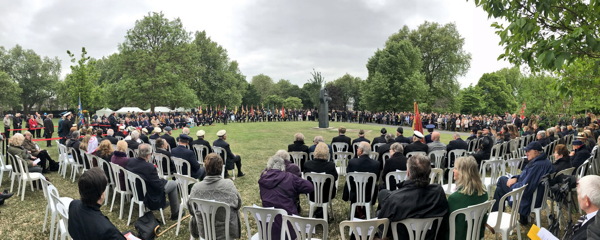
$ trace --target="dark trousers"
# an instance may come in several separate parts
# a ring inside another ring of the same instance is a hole
[[[36,138],[41,138],[41,129],[42,128],[38,129],[35,130]]]
[[[500,203],[499,201],[501,197],[508,193],[512,191],[512,189],[506,185],[508,180],[508,176],[501,176],[498,180],[496,188],[494,195],[494,199],[496,200],[492,208],[492,212],[498,210],[498,207]]]
[[[4,129],[5,129],[4,133],[4,137],[5,139],[6,137],[7,141],[10,136],[10,130],[9,132],[10,127],[5,126]]]
[[[53,132],[46,130],[44,132],[44,138],[47,138],[48,139],[52,137]],[[47,140],[46,143],[47,141],[47,147],[50,147],[51,145],[51,140]]]

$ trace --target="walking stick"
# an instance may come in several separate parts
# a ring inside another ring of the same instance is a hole
[[[156,228],[154,232],[155,232],[156,237],[159,237],[169,230],[173,228],[178,224],[176,223],[174,223],[174,224],[170,226],[166,229],[162,231],[160,231],[160,233],[157,232],[158,228]],[[187,215],[180,220],[182,221],[190,217],[191,215],[189,214]]]

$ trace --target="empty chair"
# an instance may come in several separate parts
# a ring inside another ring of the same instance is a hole
[[[448,158],[447,167],[448,169],[452,169],[454,167],[454,163],[457,158],[460,157],[465,156],[467,155],[467,151],[463,149],[454,149],[447,153],[447,160]]]
[[[352,153],[346,152],[334,152],[334,162],[336,165],[336,169],[339,175],[346,175],[346,169],[348,165],[348,161],[349,161],[352,155]]]
[[[12,165],[7,165],[2,156],[4,155],[2,154],[0,154],[0,187],[3,179],[4,172],[8,172],[9,176],[10,174],[11,176],[12,168],[13,170]],[[11,181],[12,179],[14,177],[11,177]]]
[[[128,184],[131,188],[132,195],[128,220],[127,225],[131,224],[130,223],[134,204],[139,204],[139,213],[138,217],[142,217],[145,212],[144,198],[147,192],[146,188],[146,184],[144,180],[138,175],[127,170],[127,176]],[[163,208],[159,208],[163,223],[166,223],[164,217]]]
[[[229,230],[230,214],[230,208],[228,204],[211,200],[204,200],[200,199],[190,198],[188,201],[191,208],[190,211],[194,218],[203,221],[197,221],[196,224],[201,237],[206,240],[216,240],[218,236],[225,236],[225,239],[227,240],[231,239]],[[218,221],[226,224],[223,224],[224,232],[217,232],[216,226]],[[225,219],[222,220],[217,220],[218,215],[219,216]],[[218,210],[223,209],[219,212],[222,214],[218,214]]]
[[[346,228],[350,228],[348,232],[350,236],[354,235],[356,239],[363,240],[372,240],[375,238],[376,234],[380,236],[386,236],[388,229],[389,225],[389,221],[386,217],[382,219],[361,220],[351,221],[342,221],[339,226],[341,237],[342,240],[346,240],[346,236],[345,232],[347,232]],[[393,239],[398,239],[397,237]]]
[[[75,161],[71,155],[70,156],[66,146],[57,141],[58,151],[59,168],[58,173],[65,178],[66,178],[66,174],[67,168],[72,165],[71,164],[75,162]]]
[[[349,145],[347,143],[341,142],[334,142],[331,144],[334,153],[337,152],[349,152]]]
[[[323,207],[323,219],[328,220],[329,209],[333,213],[332,199],[334,192],[333,184],[335,180],[333,176],[329,174],[319,173],[306,173],[305,176],[306,179],[312,182],[314,189],[313,193],[311,193],[308,199],[309,203],[309,213],[308,217],[312,218],[317,207]],[[329,181],[328,187],[326,186]]]
[[[289,152],[292,162],[297,165],[300,169],[301,173],[302,172],[303,164],[305,161],[308,161],[309,157],[307,153],[305,152],[291,151],[293,152]]]
[[[436,168],[443,168],[443,162],[446,155],[446,151],[444,150],[436,150],[438,151],[433,151],[429,153],[429,157],[433,166]]]
[[[491,212],[487,220],[487,224],[493,229],[493,233],[498,234],[498,233],[502,234],[502,240],[508,240],[508,234],[514,229],[516,232],[519,240],[521,239],[521,233],[520,224],[518,220],[520,216],[519,213],[519,209],[524,190],[527,186],[527,184],[510,192],[501,197],[498,203],[498,212]],[[504,204],[506,200],[512,200],[511,212],[504,212]]]
[[[500,159],[495,160],[484,160],[481,165],[480,172],[483,184],[485,185],[489,192],[493,192],[493,188],[495,187],[500,176],[504,175],[505,169],[505,161]],[[489,168],[490,177],[487,177],[487,172]]]
[[[373,143],[372,150],[374,152],[378,152],[379,147],[380,147],[386,144],[387,143],[375,143],[374,145]]]
[[[130,187],[127,181],[127,171],[119,165],[113,163],[109,163],[112,169],[112,173],[110,176],[115,184],[115,188],[113,190],[113,194],[110,211],[111,213],[114,206],[114,203],[117,193],[121,195],[120,206],[119,219],[122,219],[124,206],[125,206],[125,200],[128,199],[127,197],[132,194]]]
[[[523,162],[523,158],[513,158],[505,161],[506,166],[505,168],[509,174],[513,175],[518,175],[521,168],[522,162]]]
[[[442,185],[443,183],[443,174],[444,170],[439,168],[433,168],[431,169],[430,178],[430,184],[432,184],[434,183]]]
[[[179,231],[181,223],[182,213],[183,215],[184,208],[186,209],[188,208],[189,192],[190,186],[198,182],[198,180],[189,176],[187,176],[175,173],[174,176],[178,185],[178,187],[180,195],[180,200],[179,213],[177,221],[176,236],[178,236]]]
[[[240,210],[243,214],[246,225],[247,233],[248,240],[272,240],[272,234],[278,234],[273,232],[273,225],[277,224],[281,227],[282,216],[287,215],[286,211],[282,209],[274,208],[266,208],[254,206],[245,206]],[[250,227],[249,215],[253,218],[257,226],[255,234],[252,234],[254,229]],[[280,227],[280,239],[285,239],[283,236],[283,232]],[[280,223],[275,223],[277,221]]]
[[[188,176],[192,177],[191,176],[191,167],[189,162],[181,158],[175,157],[171,157],[171,159],[173,162],[176,168],[176,173]]]
[[[50,227],[50,236],[54,236],[54,228],[56,225],[56,220],[57,214],[56,207],[50,194],[54,194],[59,197],[58,190],[54,186],[43,177],[40,179],[43,191],[44,191],[44,195],[47,201],[47,204],[44,218],[43,229],[45,233],[48,220],[48,216],[50,213],[50,219],[51,219],[49,227]],[[69,202],[73,199],[64,197],[59,199],[60,201],[65,202]]]
[[[415,218],[410,218],[406,219],[396,222],[391,222],[391,229],[394,239],[403,239],[399,235],[398,228],[398,224],[403,224],[407,231],[410,240],[424,240],[428,234],[433,234],[434,238],[436,238],[438,232],[442,221],[442,217],[436,217],[434,218],[423,218],[419,219]],[[435,231],[431,233],[428,231]],[[438,226],[434,226],[435,223]]]
[[[352,186],[352,181],[356,192],[356,201],[351,204],[351,217],[355,217],[355,211],[357,206],[361,206],[365,207],[366,211],[366,218],[370,220],[371,206],[371,200],[370,200],[373,196],[376,186],[377,177],[375,173],[357,172],[350,172],[352,173],[347,173],[346,184],[348,187]],[[370,191],[367,193],[368,187],[370,181]]]
[[[283,234],[289,239],[294,239],[292,234],[295,234],[297,240],[308,240],[315,239],[311,236],[316,233],[316,227],[320,225],[322,228],[322,235],[320,239],[324,240],[328,240],[328,225],[327,221],[322,219],[308,218],[297,216],[283,215]]]
[[[491,208],[495,200],[490,200],[483,203],[456,210],[451,213],[449,218],[450,228],[449,227],[450,240],[457,239],[456,234],[464,235],[466,240],[473,240],[480,239],[483,235],[482,228],[484,231],[484,221],[485,217],[489,214]],[[463,228],[457,230],[457,220],[458,222],[460,217],[466,224],[467,228],[465,233]]]
[[[393,172],[389,172],[385,177],[386,181],[386,189],[391,190],[397,189],[395,188],[390,188],[392,187],[391,185],[395,183],[396,184],[397,184],[401,181],[403,181],[407,179],[407,171],[403,171],[397,170]]]
[[[204,145],[200,144],[193,144],[192,147],[195,153],[197,158],[196,158],[200,164],[200,166],[204,167],[204,159],[209,153],[210,152],[208,147]]]

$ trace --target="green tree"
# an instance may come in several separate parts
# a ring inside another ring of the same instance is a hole
[[[83,109],[96,110],[104,107],[106,93],[104,92],[104,88],[98,84],[100,73],[97,69],[95,60],[89,57],[85,48],[82,48],[80,59],[78,61],[72,52],[67,51],[72,63],[78,64],[71,66],[71,73],[66,76],[61,94],[64,102],[71,108],[77,108],[79,97],[80,97]]]
[[[14,82],[6,72],[0,71],[0,85],[4,89],[2,90],[3,94],[0,94],[0,110],[10,109],[11,108],[19,105],[20,101],[20,95],[22,94],[22,90],[17,83]]]
[[[569,107],[566,111],[572,114],[588,111],[599,112],[600,108],[598,104],[600,97],[598,93],[600,90],[600,61],[588,58],[582,58],[576,60],[570,65],[565,68],[560,74],[562,76],[556,83],[559,95],[557,97],[567,100],[567,101],[564,105]]]
[[[284,104],[285,99],[277,95],[270,95],[266,97],[264,101],[264,105],[268,107],[266,108],[271,108],[271,106],[274,106],[276,109]]]
[[[246,91],[244,94],[242,101],[242,105],[247,106],[255,105],[259,105],[261,102],[261,98],[260,100],[261,95],[256,89],[254,85],[250,84],[248,84]]]
[[[260,93],[259,97],[261,102],[265,100],[266,96],[268,96],[274,94],[273,89],[274,91],[274,82],[271,77],[268,76],[264,74],[258,74],[260,75],[253,76],[250,83],[253,86],[256,91]]]
[[[572,97],[561,97],[557,89],[558,80],[557,78],[546,74],[533,74],[535,75],[525,76],[518,90],[518,94],[516,100],[519,106],[524,103],[526,104],[525,115],[545,113],[551,115],[555,115],[563,113],[567,110],[562,106],[568,106]],[[520,113],[520,110],[516,112]]]
[[[398,111],[411,110],[413,107],[413,101],[420,101],[426,98],[427,86],[423,75],[420,71],[422,67],[421,56],[419,49],[413,46],[411,42],[406,40],[399,41],[389,41],[384,49],[376,51],[374,55],[369,59],[367,64],[368,76],[361,90],[364,105],[368,110],[379,111],[384,111],[391,110]]]
[[[16,82],[21,90],[20,98],[20,102],[25,112],[30,112],[35,105],[40,110],[42,105],[52,97],[55,93],[59,80],[61,66],[58,58],[41,57],[32,50],[25,50],[21,46],[17,45],[8,51],[0,47],[0,58],[3,59],[0,63],[0,71],[4,71],[12,80]]]
[[[153,111],[156,106],[183,107],[197,106],[198,99],[190,85],[190,81],[184,73],[188,58],[190,34],[186,32],[180,19],[170,20],[166,19],[163,13],[154,12],[137,21],[133,29],[128,30],[124,42],[119,46],[123,59],[122,63],[124,68],[124,80],[121,88],[126,91],[117,93],[126,95],[124,104],[130,104],[142,107],[149,107]]]
[[[188,65],[189,72],[187,77],[193,80],[191,85],[202,105],[223,106],[239,106],[246,91],[248,83],[246,82],[245,76],[240,72],[237,61],[230,61],[226,50],[208,37],[205,31],[200,32],[196,32],[190,49],[191,55],[191,61]]]
[[[483,93],[480,88],[472,85],[468,87],[460,90],[459,98],[460,102],[460,112],[464,114],[477,114],[481,113],[485,111],[483,101]]]
[[[98,85],[101,85],[107,97],[104,98],[105,106],[115,110],[128,105],[127,102],[128,97],[127,92],[131,90],[126,88],[124,84],[124,72],[123,57],[119,52],[105,57],[104,57],[95,61],[95,66],[99,73]]]
[[[396,33],[390,36],[386,44],[392,42],[407,40],[420,50],[422,63],[421,71],[429,88],[429,95],[424,101],[430,106],[432,111],[456,111],[458,106],[454,98],[458,94],[459,88],[457,77],[465,75],[470,66],[471,55],[463,49],[464,41],[457,29],[454,23],[442,25],[438,23],[426,21],[416,29],[412,30],[405,26]]]
[[[283,105],[284,105],[286,109],[301,109],[303,105],[301,99],[297,97],[289,97],[285,99]]]
[[[320,89],[324,87],[325,84],[325,80],[321,73],[313,69],[313,72],[311,72],[311,78],[306,81],[308,82],[304,84],[302,88],[303,93],[300,98],[304,104],[304,108],[318,108],[319,104],[319,99]]]
[[[590,1],[584,0],[514,0],[510,1],[498,0],[474,0],[475,4],[485,10],[489,16],[508,23],[507,25],[495,22],[492,26],[496,28],[496,32],[500,39],[500,45],[504,46],[505,52],[498,57],[516,64],[526,63],[534,70],[540,68],[554,70],[561,69],[565,63],[570,63],[580,58],[585,57],[596,59],[600,58],[600,6],[600,2],[595,0]]]
[[[514,112],[517,107],[515,100],[511,93],[511,89],[507,86],[506,81],[503,76],[497,73],[485,73],[479,80],[476,86],[478,88],[481,90],[482,98],[482,103],[484,106],[485,111],[481,113],[499,114],[500,115],[506,112]]]
[[[327,82],[325,85],[325,89],[326,89],[331,100],[328,104],[329,109],[336,110],[344,110],[345,108],[342,95],[342,91],[340,87],[332,82]]]
[[[301,90],[299,86],[291,83],[289,80],[284,79],[280,79],[278,82],[273,85],[273,94],[279,95],[283,98],[294,97],[300,97],[300,94]]]
[[[348,104],[350,99],[353,98],[355,107],[360,101],[360,86],[363,81],[358,77],[354,77],[347,73],[346,74],[332,82],[331,83],[339,88],[340,92],[340,96],[339,96],[341,103],[342,107],[338,109],[345,109]]]

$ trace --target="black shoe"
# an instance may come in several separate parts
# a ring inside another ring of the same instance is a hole
[[[237,177],[242,177],[246,175],[243,173],[243,172],[239,172],[237,175]]]
[[[4,193],[0,193],[0,199],[8,199],[13,196],[13,193],[8,193],[6,190]]]
[[[225,171],[224,178],[227,179],[225,178],[230,178],[230,174],[229,176],[228,171]]]
[[[522,225],[526,226],[530,223],[529,222],[528,216],[526,216],[520,215],[519,219],[519,223]]]
[[[50,170],[46,169],[43,169],[42,172],[42,174],[50,173]]]
[[[178,220],[179,214],[178,212],[174,212],[176,213],[172,213],[170,219],[171,220],[175,221]],[[181,215],[182,215],[182,218],[185,214],[185,210],[184,209]]]

